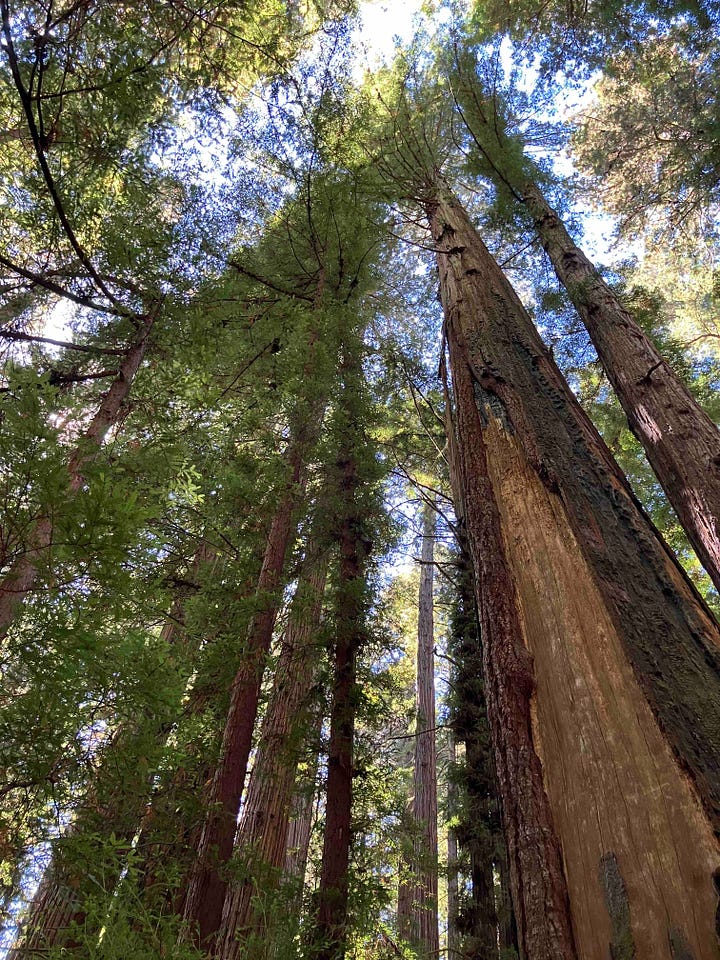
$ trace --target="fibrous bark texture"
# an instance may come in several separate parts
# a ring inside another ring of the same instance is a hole
[[[254,898],[266,899],[277,888],[285,861],[297,767],[308,730],[314,718],[312,693],[319,660],[317,640],[327,569],[327,554],[318,557],[311,549],[301,572],[276,670],[271,698],[262,724],[258,747],[236,843],[234,856],[245,861],[245,879],[230,886],[225,898],[221,930],[218,939],[218,955],[225,960],[235,960],[241,950],[241,940],[260,932],[264,925],[265,909],[255,907]]]
[[[305,460],[319,430],[323,414],[318,410],[318,416],[301,428],[292,442],[288,457],[291,472],[271,525],[257,587],[258,611],[251,619],[241,661],[232,684],[230,703],[224,730],[220,757],[206,799],[207,812],[199,840],[185,900],[183,913],[199,942],[210,949],[221,922],[227,882],[223,868],[231,857],[237,826],[237,819],[246,775],[265,664],[280,603],[283,572],[289,544],[297,525],[296,508],[306,484]]]
[[[346,950],[348,892],[348,872],[350,859],[352,815],[353,755],[357,696],[356,681],[356,660],[364,638],[363,573],[370,545],[363,533],[363,521],[351,511],[359,482],[354,456],[350,455],[341,464],[341,497],[351,508],[341,526],[339,580],[335,612],[334,668],[330,724],[325,822],[320,880],[315,903],[315,923],[309,937],[309,955],[315,960],[342,960]]]
[[[417,680],[416,685],[416,727],[414,759],[414,794],[413,811],[417,827],[416,862],[416,882],[414,893],[412,933],[421,955],[431,960],[439,956],[439,944],[437,899],[438,893],[437,784],[435,722],[434,648],[434,611],[433,607],[435,512],[433,504],[426,504],[423,511],[423,529],[418,614]]]
[[[720,663],[717,627],[635,500],[621,472],[570,391],[518,299],[457,202],[443,194],[428,206],[438,258],[454,389],[460,475],[482,627],[487,697],[508,848],[520,947],[529,960],[579,957],[586,960],[633,956],[638,960],[674,960],[679,942],[693,960],[718,960],[712,875],[720,860],[716,835],[720,795]]]
[[[456,829],[451,825],[447,832],[447,948],[448,960],[460,960],[461,955],[459,930],[458,928],[459,898],[458,844]],[[448,806],[450,817],[454,815],[457,798],[457,789],[454,782],[450,781],[448,788]],[[456,761],[456,746],[454,736],[451,731],[449,738],[449,753],[450,763],[454,765]]]
[[[641,444],[651,465],[701,562],[712,579],[716,589],[720,590],[720,432],[709,416],[704,412],[649,338],[571,237],[561,220],[535,184],[527,183],[523,191],[523,200],[533,218],[538,234],[559,279],[582,318],[605,371],[623,407],[631,430]]]
[[[460,99],[469,101],[472,113],[464,119],[478,149],[485,157],[499,188],[508,189],[527,210],[557,275],[577,309],[627,417],[630,428],[642,446],[650,464],[715,587],[720,591],[720,430],[705,413],[641,327],[571,237],[565,225],[515,154],[515,144],[505,136],[503,124],[498,124],[493,110],[489,110],[475,78],[466,83],[461,78]]]

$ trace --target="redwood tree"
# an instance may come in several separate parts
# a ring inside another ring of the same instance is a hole
[[[707,960],[716,955],[714,871],[717,863],[720,786],[716,761],[720,736],[715,705],[720,703],[720,656],[717,626],[634,499],[622,474],[570,391],[518,299],[457,201],[441,187],[426,202],[438,259],[455,404],[459,472],[483,633],[486,686],[521,950],[530,958],[601,958],[624,949],[641,958],[674,957],[684,950]]]
[[[271,697],[261,728],[258,748],[233,854],[243,865],[243,878],[230,884],[225,900],[218,953],[225,960],[235,960],[241,949],[241,942],[261,934],[267,925],[265,907],[278,887],[285,860],[297,769],[305,739],[318,711],[312,697],[320,655],[318,638],[328,562],[327,549],[310,542],[300,575],[274,676]]]
[[[436,523],[434,502],[424,504],[418,612],[416,695],[416,721],[413,774],[414,792],[412,810],[416,826],[415,861],[413,865],[414,882],[411,886],[412,910],[411,936],[423,956],[431,959],[439,956],[438,904],[437,768],[435,723],[434,632],[433,599],[434,571],[434,542]]]
[[[529,160],[522,156],[522,145],[507,133],[507,120],[499,114],[498,97],[489,97],[476,76],[468,53],[458,58],[456,99],[480,161],[479,170],[491,177],[499,191],[509,194],[526,211],[559,279],[580,316],[627,417],[630,428],[642,446],[648,460],[715,587],[720,591],[720,431],[618,296],[573,239],[564,222],[545,197]]]

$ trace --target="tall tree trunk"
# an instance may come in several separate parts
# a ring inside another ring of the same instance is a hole
[[[498,960],[498,919],[496,911],[494,873],[498,855],[505,843],[498,820],[498,802],[495,769],[492,756],[483,673],[483,651],[472,581],[472,571],[463,517],[459,511],[457,537],[459,551],[457,564],[458,584],[455,609],[452,620],[451,647],[457,666],[454,678],[455,689],[453,721],[455,733],[465,744],[465,756],[463,769],[464,811],[458,826],[459,843],[469,856],[471,888],[470,899],[465,898],[460,917],[464,949],[476,960]]]
[[[340,561],[335,614],[335,645],[324,837],[320,881],[315,904],[315,918],[309,939],[309,956],[314,960],[342,960],[345,955],[347,934],[348,872],[350,860],[354,737],[357,694],[356,683],[356,659],[364,638],[364,603],[363,598],[364,568],[370,545],[364,533],[364,519],[356,514],[356,490],[359,480],[354,448],[348,444],[350,452],[339,465],[342,472],[340,496],[348,509],[340,531]]]
[[[225,960],[235,960],[241,952],[241,940],[263,928],[264,910],[256,910],[253,900],[258,896],[269,897],[277,889],[285,858],[297,767],[304,744],[304,738],[313,719],[312,696],[318,661],[317,639],[328,564],[327,554],[318,557],[312,545],[300,575],[275,675],[271,698],[262,724],[259,744],[233,856],[246,861],[243,880],[230,885],[225,899],[221,929],[218,936],[218,956]]]
[[[485,155],[500,187],[509,189],[527,210],[556,273],[583,320],[604,369],[624,409],[630,428],[645,451],[649,462],[716,589],[720,590],[720,432],[602,277],[575,242],[534,181],[527,178],[510,142],[480,96],[476,82],[462,83],[462,95],[472,103],[472,115],[465,120],[479,150]]]
[[[314,757],[314,761],[301,780],[296,781],[287,836],[285,863],[285,875],[289,878],[296,880],[301,888],[306,875],[316,798],[316,781],[319,757],[316,750]],[[316,743],[319,743],[322,721],[322,715],[319,710],[316,719]],[[296,904],[298,913],[303,894],[300,888]]]
[[[414,862],[414,848],[411,854],[411,858],[406,856],[404,849],[399,859],[398,870],[398,884],[396,918],[398,932],[403,939],[410,941],[414,938],[413,917],[413,907],[415,895],[415,880],[416,866]],[[403,825],[408,833],[414,829],[414,814],[412,797],[408,799],[404,813],[405,819]]]
[[[424,506],[419,597],[416,699],[416,727],[414,761],[414,797],[413,810],[418,832],[416,871],[413,912],[413,937],[422,956],[432,960],[437,960],[439,953],[438,905],[437,774],[435,724],[434,646],[434,613],[433,609],[435,512],[433,505],[429,503]]]
[[[532,217],[539,236],[557,274],[583,321],[605,371],[623,407],[631,430],[642,446],[653,470],[663,488],[700,560],[716,587],[720,592],[720,432],[614,292],[570,236],[562,221],[535,184],[526,183],[522,198]]]
[[[499,801],[485,694],[483,649],[473,583],[472,563],[467,536],[463,493],[460,475],[461,454],[458,448],[444,360],[441,367],[444,391],[449,470],[457,523],[455,532],[458,550],[457,569],[457,590],[452,620],[451,647],[457,666],[454,677],[455,692],[453,717],[454,734],[465,743],[465,760],[463,770],[463,785],[466,808],[457,830],[460,845],[468,852],[470,860],[471,900],[460,912],[460,924],[464,937],[463,948],[476,960],[498,960],[498,928],[501,924],[496,901],[495,871],[498,862],[506,858],[506,842],[499,819]],[[512,929],[512,908],[506,918]],[[508,948],[515,945],[509,941],[503,945]]]
[[[86,901],[90,899],[97,914],[101,892],[106,895],[108,907],[127,861],[126,857],[139,826],[151,792],[152,772],[156,767],[180,707],[182,690],[190,675],[193,650],[183,629],[184,607],[189,591],[186,586],[175,600],[160,635],[180,670],[177,700],[167,701],[162,712],[148,711],[147,715],[117,729],[100,762],[96,782],[90,786],[89,794],[64,838],[58,840],[16,942],[9,954],[10,960],[30,960],[58,949],[88,952],[88,938],[99,934],[103,918],[96,916],[89,922]],[[215,563],[215,550],[203,539],[198,545],[188,573],[188,583],[196,584]],[[101,863],[89,864],[81,852],[73,848],[76,837],[83,843],[88,835],[95,837],[95,848],[104,849],[104,842],[110,843]]]
[[[297,524],[296,510],[305,492],[308,458],[320,435],[327,400],[317,397],[295,418],[287,458],[290,469],[287,483],[271,527],[256,592],[259,608],[250,623],[243,655],[231,687],[230,704],[224,729],[220,757],[207,797],[207,811],[186,892],[183,914],[197,943],[212,950],[221,922],[227,883],[223,870],[231,856],[237,827],[237,820],[247,769],[265,665],[279,608],[283,571],[290,541]],[[310,381],[315,380],[316,354],[319,331],[314,325],[308,341],[308,354],[304,369],[305,377]],[[317,312],[322,305],[326,279],[325,266],[320,264],[312,308]]]
[[[633,498],[627,482],[570,391],[518,299],[457,201],[442,193],[427,205],[438,258],[455,399],[461,483],[482,625],[487,699],[510,858],[510,870],[521,952],[530,960],[582,957],[591,960],[623,955],[641,960],[717,960],[716,897],[712,877],[720,859],[714,828],[720,826],[720,645],[718,629],[675,560]]]
[[[458,845],[457,833],[454,826],[449,826],[447,832],[447,950],[448,960],[460,960],[461,956],[459,927],[458,922],[460,905],[459,892]],[[451,774],[448,784],[447,800],[448,804],[449,817],[454,819],[457,809],[457,786]],[[450,765],[455,765],[457,761],[456,746],[454,734],[450,731],[448,739]]]
[[[151,332],[160,308],[156,305],[143,317],[134,340],[128,349],[114,379],[86,430],[71,453],[68,463],[68,496],[76,494],[83,484],[82,468],[93,456],[109,430],[117,421],[134,379],[146,352]],[[38,518],[33,527],[24,550],[15,561],[0,583],[0,640],[4,639],[17,614],[34,585],[41,565],[46,561],[49,549],[52,545],[54,524],[51,516],[45,515]]]
[[[309,446],[306,438],[295,437],[288,456],[291,473],[272,523],[257,587],[258,611],[251,619],[240,664],[232,684],[230,704],[223,735],[220,758],[206,798],[207,811],[188,884],[183,913],[199,943],[211,950],[213,940],[220,925],[227,884],[223,868],[231,857],[237,825],[237,818],[247,769],[265,665],[279,608],[283,572],[288,549],[296,522],[296,508],[305,487],[305,462]]]

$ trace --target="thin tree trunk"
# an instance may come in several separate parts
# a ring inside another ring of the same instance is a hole
[[[464,780],[465,812],[458,826],[459,842],[469,855],[470,865],[471,896],[461,912],[461,925],[464,935],[464,950],[476,960],[498,960],[498,918],[496,912],[494,874],[498,853],[505,843],[498,821],[497,785],[491,747],[483,673],[483,650],[480,637],[480,628],[473,591],[472,572],[463,517],[459,516],[457,538],[459,547],[457,604],[452,623],[452,652],[456,660],[454,728],[457,736],[465,742]]]
[[[315,556],[312,546],[300,576],[275,675],[272,694],[263,722],[243,815],[236,840],[234,858],[245,859],[247,875],[244,880],[230,885],[225,899],[221,929],[218,936],[218,956],[225,960],[235,960],[241,952],[241,942],[263,926],[263,912],[256,910],[253,901],[257,896],[268,897],[277,889],[286,854],[288,833],[297,767],[303,747],[303,736],[312,720],[312,694],[318,661],[317,638],[327,571],[327,555]]]
[[[398,863],[398,885],[396,919],[398,932],[403,939],[410,941],[414,937],[413,920],[413,906],[415,894],[415,878],[416,866],[414,862],[414,849],[412,855],[412,860],[405,856],[405,851],[403,851]],[[409,797],[405,810],[405,821],[403,825],[408,832],[414,827],[413,799]]]
[[[720,855],[713,827],[720,826],[720,648],[718,630],[692,586],[631,495],[627,482],[566,384],[519,301],[457,201],[442,194],[427,206],[438,257],[455,399],[462,489],[482,624],[487,699],[510,859],[510,871],[521,952],[530,960],[606,960],[608,953],[644,960],[717,960],[713,877]]]
[[[460,943],[460,934],[458,923],[460,906],[459,891],[458,848],[457,832],[454,826],[449,826],[447,832],[447,950],[448,960],[460,960],[461,956]],[[451,774],[448,783],[448,792],[447,797],[449,817],[454,818],[457,811],[457,786]],[[456,746],[454,734],[451,730],[448,737],[449,756],[451,765],[455,765],[457,761]]]
[[[716,587],[720,592],[720,432],[649,338],[571,237],[561,220],[535,184],[527,183],[522,198],[532,216],[537,232],[558,276],[582,319],[606,373],[623,407],[631,430],[642,446],[651,465],[700,560]]]
[[[192,651],[183,630],[184,606],[188,588],[176,599],[161,632],[161,639],[170,651],[175,648],[173,659],[179,660],[183,674],[176,702],[166,702],[162,715],[154,712],[118,729],[101,760],[96,781],[65,837],[58,840],[16,942],[8,956],[13,960],[30,960],[58,949],[79,951],[88,944],[88,936],[99,934],[101,919],[95,916],[95,923],[89,927],[86,899],[90,899],[96,912],[101,891],[106,894],[109,908],[112,895],[126,863],[126,854],[138,829],[150,795],[154,750],[156,763],[179,711],[182,688],[189,676]],[[72,847],[76,836],[83,840],[88,835],[97,836],[96,846],[102,847],[103,841],[112,841],[108,857],[92,868],[88,878],[88,864]],[[194,584],[204,569],[215,563],[215,550],[203,540],[198,544],[187,579]],[[69,843],[69,853],[62,848]]]
[[[417,701],[414,767],[414,796],[413,811],[418,830],[415,895],[413,909],[413,936],[422,957],[435,960],[439,957],[438,895],[437,783],[435,720],[433,583],[434,585],[434,543],[436,516],[433,505],[429,503],[424,506],[419,599],[416,697]]]
[[[340,495],[349,508],[340,532],[340,562],[338,592],[335,613],[335,646],[324,838],[320,881],[315,904],[315,923],[310,935],[309,956],[314,960],[341,960],[345,956],[347,933],[348,873],[351,843],[352,809],[353,755],[357,692],[356,685],[356,659],[364,638],[364,606],[362,592],[365,562],[370,548],[369,542],[363,535],[363,519],[353,513],[359,480],[356,462],[352,451],[340,465],[342,471]]]
[[[265,664],[280,603],[280,591],[287,552],[293,531],[297,504],[305,485],[304,459],[307,455],[307,445],[295,441],[288,457],[292,472],[272,523],[257,588],[260,609],[251,620],[241,662],[232,684],[230,705],[224,730],[221,754],[206,800],[207,812],[198,844],[184,904],[184,918],[195,927],[198,942],[209,949],[220,924],[227,885],[222,868],[231,857],[237,824],[237,819],[247,768]]]
[[[136,851],[141,874],[137,886],[145,913],[151,915],[170,913],[181,915],[205,815],[203,802],[207,788],[214,775],[226,711],[229,684],[217,674],[215,644],[218,629],[225,637],[229,629],[238,637],[246,636],[250,617],[248,602],[256,592],[267,543],[267,530],[252,530],[244,561],[234,568],[232,589],[226,595],[228,571],[223,572],[219,589],[202,621],[207,659],[200,658],[198,670],[179,718],[179,744],[185,753],[177,767],[167,771],[155,790],[140,827]],[[189,740],[183,739],[183,731],[186,725],[192,732]],[[209,743],[204,731],[208,726],[212,731]],[[240,641],[235,647],[242,649]]]
[[[526,208],[557,275],[579,313],[627,417],[630,428],[642,446],[650,464],[715,587],[720,591],[720,432],[632,316],[571,237],[557,213],[551,207],[536,183],[528,179],[513,152],[479,99],[476,83],[463,84],[463,92],[474,103],[474,118],[465,121],[480,151],[488,158],[496,180],[509,189]]]
[[[154,307],[142,320],[135,338],[125,355],[114,379],[84,434],[80,439],[71,454],[68,463],[68,496],[76,494],[83,484],[82,468],[94,455],[109,430],[117,421],[134,379],[146,352],[151,331],[158,314],[159,307]],[[52,518],[48,515],[39,517],[34,525],[23,553],[18,557],[0,583],[0,641],[5,638],[9,629],[36,581],[40,566],[46,561],[48,552],[52,545],[54,526]]]

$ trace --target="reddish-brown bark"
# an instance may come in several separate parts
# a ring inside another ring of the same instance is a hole
[[[570,235],[559,215],[553,210],[536,182],[529,178],[494,115],[494,109],[488,110],[476,82],[463,82],[461,58],[457,58],[461,76],[461,98],[473,103],[472,116],[466,119],[467,127],[501,189],[507,189],[526,209],[558,277],[580,315],[633,431],[698,555],[716,587],[720,591],[720,431],[696,401],[644,331]]]
[[[423,513],[423,528],[418,612],[418,634],[416,696],[416,728],[414,758],[414,790],[413,813],[418,829],[417,856],[413,911],[412,936],[422,953],[429,960],[439,957],[438,894],[437,780],[435,721],[434,644],[434,612],[433,605],[435,512],[433,504],[426,504]]]
[[[83,485],[82,468],[90,460],[112,426],[117,422],[135,376],[146,353],[150,335],[158,314],[157,306],[141,319],[136,337],[124,356],[117,374],[85,431],[72,452],[68,462],[68,495],[74,495]],[[52,545],[54,525],[51,516],[40,516],[34,525],[24,550],[11,567],[0,583],[0,640],[5,637],[25,599],[35,584],[39,568],[47,559],[48,552]]]
[[[454,391],[462,497],[482,623],[487,699],[510,858],[509,864],[521,951],[531,960],[575,955],[587,960],[601,960],[631,948],[637,960],[671,960],[681,948],[696,960],[716,960],[714,871],[720,855],[713,827],[718,825],[720,730],[720,666],[718,629],[675,560],[636,503],[621,472],[570,391],[518,299],[457,201],[443,194],[428,209],[436,244]]]
[[[571,237],[560,218],[534,183],[525,183],[522,199],[531,215],[539,236],[559,279],[582,318],[605,371],[624,409],[630,428],[641,444],[651,465],[701,562],[720,591],[720,432],[633,317]]]
[[[298,499],[304,488],[304,472],[307,443],[295,441],[288,457],[292,472],[273,519],[257,587],[257,594],[260,608],[251,620],[241,662],[232,684],[230,703],[223,735],[220,758],[206,800],[207,812],[200,837],[184,903],[184,917],[194,927],[199,943],[209,946],[220,925],[227,884],[223,869],[232,853],[240,804],[252,742],[252,736],[257,714],[262,678],[280,602],[280,590],[287,551],[296,521],[295,513]]]
[[[554,827],[550,804],[544,788],[542,767],[536,752],[532,732],[531,700],[534,689],[533,661],[522,641],[517,598],[505,556],[500,517],[489,477],[480,416],[474,398],[471,373],[451,327],[448,337],[459,442],[460,471],[467,526],[478,584],[481,625],[484,637],[486,690],[500,790],[504,805],[504,823],[514,871],[515,910],[523,933],[521,944],[530,960],[577,960],[560,844]]]
[[[313,718],[312,690],[318,662],[318,649],[313,643],[318,631],[327,570],[327,555],[319,557],[310,552],[306,560],[299,581],[275,674],[270,701],[262,724],[257,753],[235,846],[234,858],[246,859],[249,876],[241,882],[231,884],[226,894],[217,951],[222,960],[234,960],[240,954],[241,940],[261,929],[264,914],[255,910],[253,900],[258,895],[267,897],[277,888],[285,858],[297,767],[303,746],[303,736]]]
[[[362,583],[364,568],[370,545],[362,533],[362,520],[350,511],[340,530],[340,563],[338,593],[335,609],[334,669],[330,723],[325,823],[320,881],[315,904],[315,923],[310,935],[310,956],[315,960],[341,960],[345,954],[347,926],[348,876],[351,841],[353,758],[356,702],[356,658],[364,638]],[[358,482],[357,467],[351,454],[341,465],[342,471],[341,497],[352,508]]]
[[[207,796],[206,812],[186,893],[182,912],[196,941],[211,950],[220,925],[227,886],[224,868],[231,857],[256,718],[264,670],[279,607],[284,565],[293,530],[297,528],[296,508],[304,495],[307,478],[307,461],[321,431],[326,405],[325,399],[317,398],[294,420],[288,453],[289,477],[270,529],[256,592],[259,608],[251,620],[241,661],[231,687],[230,704],[223,733],[220,756]],[[314,326],[310,334],[304,373],[309,382],[314,379],[319,331]],[[314,310],[319,310],[323,301],[326,279],[325,267],[320,265],[313,301]]]

